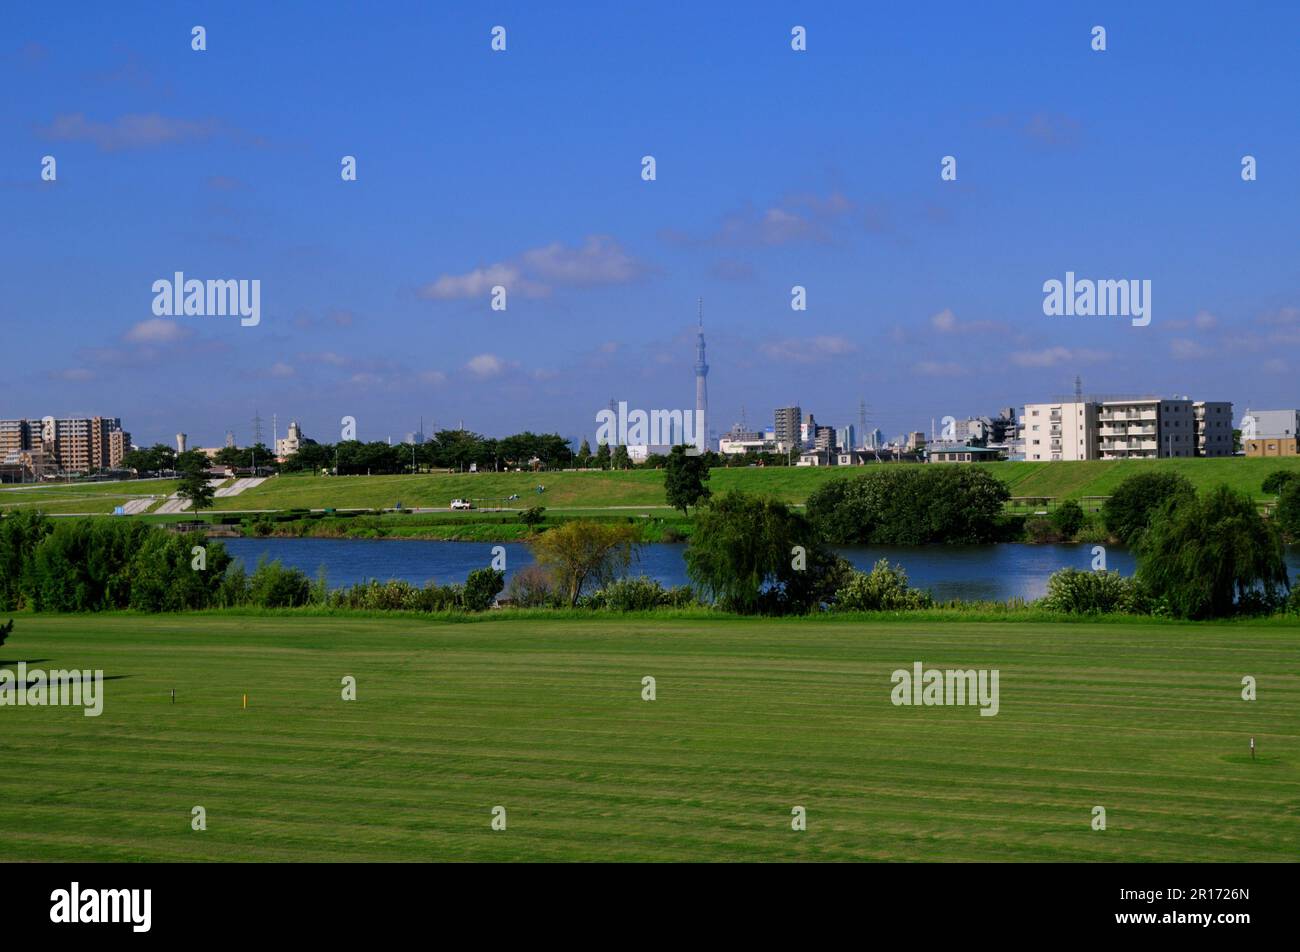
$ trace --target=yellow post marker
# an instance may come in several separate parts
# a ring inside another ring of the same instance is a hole
[[[247,709],[248,696],[247,694],[243,694],[243,709]]]

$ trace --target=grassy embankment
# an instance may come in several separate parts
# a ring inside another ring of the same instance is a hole
[[[400,503],[406,508],[445,508],[454,497],[471,498],[480,509],[472,511],[318,519],[298,527],[283,522],[276,531],[316,535],[452,538],[480,541],[522,538],[528,532],[513,513],[534,506],[546,507],[548,522],[563,518],[632,519],[645,522],[647,541],[671,538],[686,531],[688,520],[665,504],[662,471],[635,470],[620,472],[491,473],[356,477],[278,476],[237,496],[223,497],[202,518],[210,520],[259,511],[389,509]],[[1129,475],[1154,470],[1180,472],[1201,490],[1223,483],[1248,493],[1262,503],[1270,501],[1260,488],[1264,478],[1277,469],[1300,471],[1300,458],[1264,459],[1211,459],[987,464],[990,471],[1006,483],[1015,500],[1009,508],[1015,511],[1036,510],[1072,498],[1094,507]],[[147,482],[0,488],[0,509],[41,508],[48,512],[110,514],[115,506],[139,495],[165,495],[175,490],[175,482]],[[768,494],[798,506],[826,480],[850,477],[861,469],[768,467],[712,470],[710,485],[715,494],[737,489]],[[192,514],[164,516],[147,515],[135,517],[162,522],[194,519]],[[481,511],[494,506],[512,510],[506,514]],[[538,483],[546,486],[544,494],[534,491]]]

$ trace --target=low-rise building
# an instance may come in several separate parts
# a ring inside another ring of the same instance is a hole
[[[1290,438],[1265,438],[1243,439],[1243,448],[1247,457],[1276,457],[1300,455],[1297,450],[1297,440],[1294,436]]]
[[[1005,456],[1000,449],[954,443],[948,444],[940,444],[936,443],[927,448],[927,460],[932,463],[956,463],[989,462],[1004,460]]]

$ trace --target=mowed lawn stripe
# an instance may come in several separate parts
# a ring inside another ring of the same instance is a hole
[[[1275,626],[896,624],[505,618],[467,626],[413,618],[196,616],[22,616],[4,661],[45,659],[40,667],[102,667],[112,677],[102,718],[59,709],[0,709],[12,756],[25,769],[0,777],[0,819],[10,831],[12,859],[322,860],[759,859],[1290,860],[1300,845],[1300,682],[1294,651],[1297,629]],[[889,674],[917,660],[932,668],[999,668],[1000,715],[980,718],[977,708],[893,707]],[[510,811],[507,832],[491,832],[489,810],[500,802]],[[1240,700],[1241,675],[1259,677],[1260,701]],[[808,832],[790,830],[790,807],[808,807]],[[345,673],[358,678],[358,702],[338,698]],[[208,831],[189,830],[193,805],[208,809]],[[1094,804],[1107,806],[1108,830],[1089,829]],[[657,678],[657,701],[639,699],[644,675]],[[1251,764],[1245,741],[1260,740],[1259,760]]]

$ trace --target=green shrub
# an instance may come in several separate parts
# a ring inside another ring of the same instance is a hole
[[[1277,495],[1281,493],[1286,485],[1296,481],[1300,481],[1300,473],[1287,470],[1280,470],[1270,473],[1264,480],[1262,486],[1263,492],[1273,495]]]
[[[1090,572],[1067,567],[1054,573],[1049,577],[1047,594],[1040,604],[1048,610],[1072,614],[1119,613],[1129,614],[1150,614],[1150,603],[1134,579],[1127,579],[1115,572]]]
[[[1006,484],[981,466],[869,466],[867,472],[855,477],[832,480],[813,492],[807,500],[806,515],[819,539],[831,544],[877,544],[980,543],[994,541],[998,536],[1004,504],[1011,496]]]
[[[488,567],[472,570],[468,576],[463,591],[463,604],[468,611],[482,611],[488,609],[504,586],[504,572]]]
[[[531,527],[538,525],[544,520],[545,507],[541,506],[534,506],[523,511],[519,516],[519,521],[525,525]]]
[[[270,608],[297,607],[307,604],[311,593],[311,581],[301,570],[284,566],[279,560],[269,561],[263,556],[249,580],[248,602],[256,607]]]
[[[1085,520],[1085,515],[1078,501],[1068,500],[1059,505],[1050,516],[1051,522],[1063,539],[1072,539],[1084,524]]]
[[[511,578],[506,590],[507,598],[513,605],[524,608],[559,607],[563,601],[562,597],[553,587],[551,574],[539,565],[530,564],[516,572]]]
[[[642,576],[619,579],[607,585],[595,594],[600,597],[600,607],[619,612],[652,610],[659,607],[665,603],[667,594],[662,585],[656,580]]]
[[[1076,542],[1087,544],[1107,544],[1111,538],[1110,534],[1097,520],[1089,519],[1075,534],[1074,538]]]
[[[1060,542],[1061,535],[1055,524],[1048,518],[1042,517],[1027,518],[1024,525],[1025,536],[1028,542],[1042,544]]]
[[[834,608],[844,611],[899,611],[923,609],[932,607],[935,601],[929,592],[911,588],[905,570],[900,566],[891,566],[887,560],[882,558],[873,567],[870,573],[857,572],[835,593]]]

